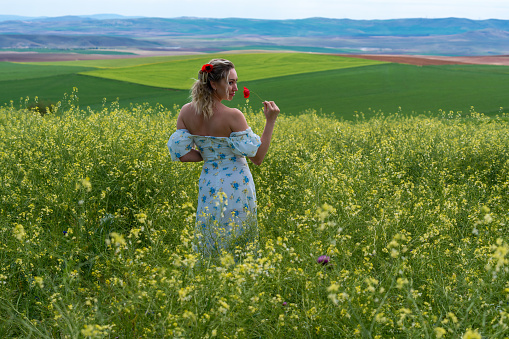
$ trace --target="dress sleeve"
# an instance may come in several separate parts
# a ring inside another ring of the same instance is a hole
[[[260,137],[251,130],[251,128],[249,128],[244,131],[238,132],[233,132],[228,139],[229,144],[235,154],[248,157],[252,157],[256,155],[257,151],[261,144]]]
[[[179,129],[171,135],[167,144],[170,154],[172,161],[180,161],[180,157],[181,157],[190,152],[193,148],[194,143],[193,138],[189,131],[185,129]]]

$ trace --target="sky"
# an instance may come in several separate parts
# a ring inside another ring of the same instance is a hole
[[[315,17],[361,19],[431,18],[457,17],[477,20],[488,19],[500,19],[509,20],[509,0],[503,0],[254,0],[250,1],[242,0],[220,0],[216,1],[206,0],[1,0],[0,15],[41,16],[53,17],[67,15],[115,14],[127,16],[138,16],[172,18],[184,16],[210,18],[225,18],[229,17],[263,19],[297,19]]]

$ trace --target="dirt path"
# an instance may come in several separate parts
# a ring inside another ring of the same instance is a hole
[[[464,57],[434,56],[425,56],[403,55],[343,55],[347,57],[354,57],[375,60],[398,63],[408,64],[421,66],[434,65],[464,64],[500,65],[509,66],[509,55],[497,56],[486,56]]]

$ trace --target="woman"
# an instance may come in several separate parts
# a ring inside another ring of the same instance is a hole
[[[195,249],[206,256],[218,256],[223,250],[234,254],[236,250],[242,250],[255,243],[258,233],[256,217],[256,195],[255,188],[246,159],[247,156],[255,165],[260,165],[268,151],[276,119],[280,111],[273,101],[263,101],[266,124],[261,138],[252,131],[241,111],[224,105],[223,100],[231,101],[238,89],[237,85],[238,77],[233,63],[224,59],[213,59],[207,64],[203,65],[198,77],[191,90],[192,101],[182,107],[177,122],[177,131],[169,138],[168,145],[172,160],[186,162],[204,161],[199,183],[199,196],[196,220]]]

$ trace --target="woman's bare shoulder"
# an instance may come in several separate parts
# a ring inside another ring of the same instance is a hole
[[[232,131],[236,132],[245,130],[249,127],[248,126],[246,119],[243,113],[238,109],[234,108],[230,108],[228,111],[229,118],[231,129]]]
[[[195,110],[192,104],[190,103],[186,103],[180,110],[177,121],[177,128],[180,129],[188,129],[189,125],[192,120],[192,116],[195,115]]]
[[[227,109],[227,113],[230,115],[235,116],[244,116],[243,114],[240,110],[236,108],[232,108],[228,107]]]
[[[193,103],[186,103],[180,110],[180,114],[185,114],[183,115],[191,114],[195,114],[196,112],[194,105],[191,104]]]

